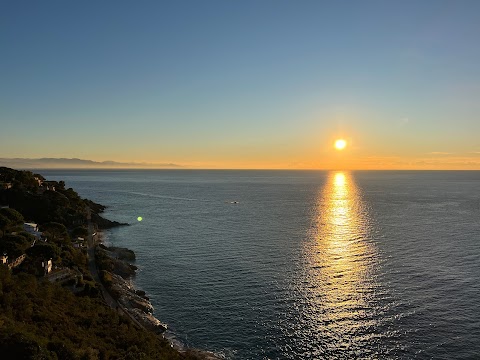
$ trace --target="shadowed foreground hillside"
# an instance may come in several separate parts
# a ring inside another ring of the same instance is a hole
[[[44,280],[37,280],[34,276],[22,273],[13,276],[5,267],[0,267],[0,352],[2,356],[8,354],[13,359],[195,359],[196,357],[180,354],[171,348],[167,342],[154,334],[137,328],[128,320],[121,317],[114,311],[104,305],[99,299],[85,296],[76,296],[68,290]]]

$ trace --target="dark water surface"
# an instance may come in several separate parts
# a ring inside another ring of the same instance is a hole
[[[50,179],[63,180],[83,196],[109,206],[105,217],[133,225],[110,230],[108,242],[136,250],[139,269],[135,282],[151,297],[156,316],[168,324],[180,340],[191,346],[213,350],[235,359],[480,359],[480,172],[335,172],[295,171],[210,171],[164,170],[157,171],[43,170],[42,174]]]

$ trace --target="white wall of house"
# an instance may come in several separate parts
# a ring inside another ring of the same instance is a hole
[[[50,273],[52,269],[52,261],[50,258],[50,260],[42,262],[42,268],[44,269],[45,273],[46,274]]]

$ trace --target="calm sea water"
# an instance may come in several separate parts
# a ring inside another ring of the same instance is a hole
[[[179,339],[190,346],[213,350],[232,359],[480,359],[480,172],[350,172],[213,171],[164,170],[157,171],[40,171],[49,179],[63,179],[83,196],[109,206],[105,217],[132,224],[108,231],[108,242],[136,250],[139,271],[134,282],[151,297],[156,316],[167,323]]]

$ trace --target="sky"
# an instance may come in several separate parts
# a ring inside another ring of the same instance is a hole
[[[188,168],[373,169],[480,169],[480,1],[443,0],[405,1],[286,1],[282,0],[238,1],[211,0],[199,1],[46,1],[1,0],[0,8],[0,158],[79,158],[101,162],[109,160],[123,163],[172,164]],[[337,138],[346,139],[348,146],[340,152],[333,145]]]

